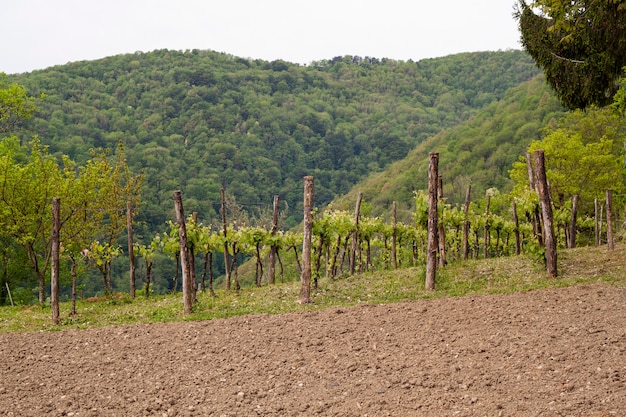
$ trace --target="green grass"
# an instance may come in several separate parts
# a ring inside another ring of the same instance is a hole
[[[262,287],[244,288],[240,292],[217,290],[217,297],[212,297],[207,293],[199,293],[193,314],[183,315],[182,294],[154,296],[147,299],[140,295],[134,300],[123,294],[95,300],[81,300],[77,302],[77,317],[70,317],[70,303],[61,303],[61,325],[52,325],[50,306],[0,307],[0,333],[74,329],[82,329],[124,324],[204,320],[250,314],[276,314],[366,303],[383,304],[434,297],[450,297],[496,293],[510,293],[544,288],[559,287],[600,282],[611,285],[626,285],[626,245],[618,244],[613,252],[605,247],[576,249],[560,251],[558,255],[559,278],[547,279],[543,266],[525,256],[458,262],[438,269],[436,291],[425,291],[424,286],[425,271],[422,267],[367,273],[333,280],[321,279],[317,289],[312,289],[312,304],[299,305],[299,281]]]

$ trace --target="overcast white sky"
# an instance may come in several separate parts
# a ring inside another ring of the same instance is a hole
[[[304,64],[341,55],[355,55],[406,60],[443,56],[458,52],[489,51],[521,48],[516,23],[512,16],[514,0],[220,0],[107,0],[0,0],[0,72],[11,73],[27,72],[73,61],[97,59],[117,54],[160,49],[207,49],[243,57],[270,60],[279,59]]]

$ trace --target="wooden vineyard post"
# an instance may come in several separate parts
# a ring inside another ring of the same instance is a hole
[[[5,284],[8,296],[10,301],[11,307],[14,307],[14,304],[8,281],[5,281]]]
[[[445,209],[443,191],[443,176],[438,174],[437,196],[442,208],[441,221],[438,222],[438,233],[439,255],[439,265],[443,268],[447,263],[446,253],[445,230],[443,220],[443,210]]]
[[[595,229],[594,227],[595,233],[595,246],[599,246],[601,242],[601,235],[600,231],[601,227],[601,220],[600,218],[601,214],[600,209],[600,205],[597,198],[595,199],[594,200],[594,211]]]
[[[272,244],[270,248],[269,256],[268,261],[268,284],[275,284],[275,269],[276,263],[277,245]],[[277,226],[279,214],[279,196],[275,194],[273,204],[273,216],[270,233],[273,238],[277,232]]]
[[[491,195],[487,193],[487,199],[485,212],[484,217],[485,217],[484,236],[484,257],[486,260],[489,256],[490,236],[489,214],[490,210],[490,205]]]
[[[613,191],[611,190],[606,190],[606,205],[607,237],[608,250],[614,250],[613,233],[612,228],[613,230],[613,221],[612,216],[613,211],[612,206],[613,197],[612,199]]]
[[[226,290],[229,291],[231,286],[231,273],[230,260],[228,250],[227,234],[227,230],[225,200],[225,191],[223,187],[221,190],[221,212],[223,232],[224,239],[223,250],[224,254],[225,276],[225,282]]]
[[[174,192],[174,198],[176,217],[176,221],[178,226],[179,236],[179,243],[180,261],[182,268],[182,287],[183,291],[184,313],[188,314],[192,312],[192,287],[191,283],[189,255],[187,241],[187,236],[181,191],[179,190]]]
[[[135,298],[136,287],[135,278],[135,260],[133,242],[132,215],[132,205],[131,201],[127,201],[126,215],[127,225],[128,244],[129,262],[130,297],[131,299]]]
[[[536,150],[534,154],[535,160],[536,177],[538,194],[542,210],[543,230],[547,273],[549,277],[557,277],[557,264],[556,241],[554,235],[554,231],[552,210],[545,169],[545,156],[543,150]]]
[[[310,176],[305,176],[304,179],[304,229],[303,238],[302,261],[300,300],[301,305],[310,303],[311,260],[312,223],[312,206],[314,183],[314,177]]]
[[[533,231],[540,247],[543,247],[544,244],[542,235],[542,231],[541,219],[538,211],[538,207],[535,206],[532,219]],[[536,180],[532,164],[531,156],[529,152],[526,152],[525,155],[527,163],[527,168],[529,179],[529,184],[530,190],[538,193]]]
[[[398,267],[397,256],[397,206],[396,201],[393,201],[392,208],[392,226],[393,230],[392,237],[392,258],[393,268],[395,271]]]
[[[350,275],[354,275],[356,267],[356,254],[358,242],[359,226],[360,208],[363,196],[362,192],[359,192],[355,208],[354,221],[354,228],[353,232],[349,264],[350,271]]]
[[[517,256],[520,255],[521,251],[521,242],[519,226],[519,220],[517,212],[517,205],[515,199],[512,204],[512,211],[514,224],[515,242],[515,253]]]
[[[426,271],[426,290],[434,290],[436,278],[438,243],[438,228],[437,224],[438,210],[437,204],[438,172],[438,162],[439,154],[435,152],[430,152],[429,157],[428,188],[428,241]]]
[[[59,268],[60,246],[60,198],[52,198],[52,233],[51,256],[51,300],[52,320],[54,325],[58,325],[60,320],[59,297]]]
[[[191,242],[188,242],[188,250],[189,270],[191,285],[192,299],[192,303],[197,302],[197,290],[198,288],[197,283],[195,263],[195,254],[196,250],[195,245],[192,240]],[[192,220],[195,228],[198,223],[198,212],[192,212]]]
[[[470,223],[468,215],[469,215],[469,210],[471,191],[471,183],[467,189],[465,198],[464,209],[464,214],[463,237],[464,241],[463,252],[463,256],[464,260],[468,260],[469,252],[469,235]]]

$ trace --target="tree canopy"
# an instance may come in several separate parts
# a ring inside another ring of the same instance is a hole
[[[522,45],[544,72],[548,82],[553,88],[564,105],[571,109],[583,109],[592,105],[605,106],[613,102],[613,97],[619,88],[619,80],[623,74],[622,69],[626,64],[626,5],[624,0],[599,1],[595,0],[538,0],[528,3],[524,0],[520,0],[516,14],[521,34]]]
[[[15,136],[0,140],[0,221],[0,233],[3,241],[24,251],[28,259],[28,265],[32,270],[38,282],[39,301],[44,302],[46,297],[45,284],[50,263],[52,222],[51,201],[55,196],[61,199],[61,214],[62,244],[66,255],[72,258],[88,247],[92,241],[102,238],[116,238],[120,232],[119,226],[113,228],[125,218],[123,210],[128,200],[138,203],[140,177],[130,176],[130,181],[125,177],[111,174],[117,169],[125,167],[124,163],[113,164],[105,155],[97,155],[81,167],[65,156],[60,164],[36,138],[27,146],[21,146]]]
[[[207,218],[217,217],[222,186],[249,210],[270,205],[273,195],[279,195],[284,208],[289,207],[285,224],[291,226],[301,221],[301,182],[304,175],[316,176],[316,204],[325,205],[373,172],[380,172],[393,162],[404,158],[413,147],[440,131],[466,120],[487,105],[502,98],[508,89],[535,76],[538,72],[529,56],[521,51],[469,53],[415,62],[352,56],[337,57],[302,66],[280,61],[249,60],[209,51],[160,51],[122,55],[95,61],[78,62],[12,77],[34,94],[42,91],[47,95],[38,112],[28,123],[27,128],[37,133],[53,154],[66,154],[79,163],[89,160],[89,148],[112,148],[122,140],[130,169],[145,172],[144,203],[139,219],[149,230],[156,231],[171,217],[171,191],[183,189],[186,209],[203,213]]]
[[[562,208],[575,195],[581,198],[581,206],[589,210],[593,207],[594,199],[603,199],[606,190],[610,189],[619,192],[624,190],[624,174],[622,141],[624,136],[622,120],[607,109],[595,109],[585,112],[571,112],[555,126],[548,129],[542,140],[534,140],[527,149],[531,154],[538,149],[545,150],[546,166],[546,175],[549,181],[553,201],[556,208]],[[514,165],[510,173],[511,177],[516,183],[516,190],[519,195],[529,188],[526,160],[522,157]]]
[[[504,193],[512,190],[514,185],[508,174],[512,164],[522,155],[531,142],[541,138],[541,129],[562,117],[566,113],[557,98],[551,94],[543,76],[539,75],[532,80],[509,90],[502,100],[487,106],[468,121],[441,132],[416,147],[404,159],[393,164],[382,173],[373,175],[333,203],[336,207],[347,209],[352,205],[358,192],[363,192],[365,200],[373,204],[373,213],[377,215],[388,214],[392,202],[397,201],[399,218],[404,219],[412,212],[414,191],[427,189],[428,154],[432,151],[440,152],[439,169],[443,177],[443,190],[446,200],[453,204],[463,204],[467,187],[471,183],[473,196],[484,196],[487,189],[496,188]]]
[[[156,51],[152,53],[124,55],[97,61],[73,63],[11,78],[24,84],[31,93],[46,92],[47,98],[36,115],[19,134],[39,133],[49,150],[49,156],[60,161],[66,154],[80,166],[93,160],[92,148],[111,148],[121,142],[130,171],[145,171],[144,203],[136,225],[140,239],[150,239],[172,217],[171,191],[182,188],[187,211],[196,211],[209,224],[218,217],[221,186],[250,214],[251,224],[275,194],[280,196],[287,219],[280,227],[287,229],[301,220],[302,177],[307,174],[316,176],[315,206],[322,207],[367,176],[391,166],[395,168],[380,175],[394,177],[378,191],[366,191],[366,203],[380,214],[395,199],[409,213],[414,190],[424,187],[423,163],[419,156],[426,150],[440,148],[446,198],[457,202],[469,180],[477,190],[510,187],[506,171],[546,123],[564,111],[543,81],[529,56],[520,51],[463,54],[418,62],[406,62],[345,56],[318,62],[306,67],[280,62],[252,61],[206,51]],[[174,266],[165,266],[157,261],[151,288],[161,293],[173,287]],[[105,249],[117,250],[118,246],[101,229],[98,243],[90,247],[91,260],[99,267],[105,263]],[[103,288],[92,278],[85,291],[92,294]],[[105,287],[110,285],[109,270],[101,269]],[[113,279],[125,272],[114,265]],[[71,247],[74,252],[85,246],[82,241]],[[245,245],[228,250],[248,251]]]
[[[33,115],[35,109],[36,99],[28,95],[26,88],[16,83],[8,83],[5,73],[0,73],[0,133],[5,133],[10,132],[14,129],[21,123]]]
[[[90,242],[105,234],[108,239],[114,239],[119,235],[124,218],[123,209],[128,201],[138,206],[142,177],[133,175],[129,169],[120,146],[117,150],[115,163],[106,150],[91,150],[91,157],[82,167],[66,155],[52,155],[36,135],[27,145],[22,145],[17,136],[8,136],[0,139],[0,240],[6,248],[1,253],[4,258],[2,276],[2,281],[12,279],[8,275],[8,253],[21,253],[25,256],[19,256],[32,271],[37,282],[39,301],[43,303],[46,297],[45,285],[51,260],[52,228],[52,198],[59,198],[61,202],[60,222],[64,252],[73,261],[78,253],[87,248]],[[28,95],[25,88],[17,84],[7,84],[3,78],[0,82],[0,119],[7,134],[11,133],[35,111],[35,99]]]

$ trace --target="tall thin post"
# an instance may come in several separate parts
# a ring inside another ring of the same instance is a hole
[[[431,152],[429,156],[428,187],[428,241],[426,271],[426,284],[425,286],[427,290],[434,290],[436,278],[438,243],[438,229],[437,225],[438,209],[437,205],[438,171],[438,165],[439,153]]]
[[[129,262],[130,295],[131,299],[135,298],[136,287],[135,278],[135,260],[133,242],[132,215],[132,205],[131,201],[127,201],[126,215],[127,225],[128,244]]]
[[[537,240],[539,246],[543,248],[544,244],[542,234],[542,229],[541,220],[538,207],[536,205],[532,215],[532,219],[533,231]],[[537,187],[537,183],[534,172],[530,153],[526,151],[525,155],[527,163],[527,170],[529,178],[529,184],[530,190],[538,193]]]
[[[276,245],[272,244],[270,248],[269,256],[268,261],[268,284],[275,284],[275,273],[276,255],[278,250]],[[275,194],[273,202],[273,216],[270,233],[272,237],[276,235],[277,231],[277,226],[279,214],[279,196]]]
[[[310,176],[304,176],[304,217],[303,221],[304,225],[303,238],[302,261],[300,300],[301,305],[310,303],[311,259],[312,225],[312,207],[314,183],[314,177]]]
[[[469,255],[469,231],[470,227],[469,214],[469,209],[471,193],[471,183],[467,189],[465,198],[464,209],[464,216],[463,235],[464,243],[463,252],[463,256],[464,260],[467,260]]]
[[[356,254],[358,242],[359,226],[360,208],[363,196],[363,192],[359,192],[355,208],[354,221],[354,228],[352,236],[352,240],[350,256],[350,275],[354,275],[356,266]]]
[[[516,202],[514,199],[512,206],[512,211],[514,224],[515,230],[514,228],[515,240],[515,253],[516,255],[520,255],[521,251],[521,240],[519,226],[519,220],[517,212],[517,207]]]
[[[225,280],[226,290],[229,291],[231,286],[231,274],[230,259],[228,251],[227,232],[226,214],[225,199],[225,191],[223,187],[221,190],[221,212],[222,222],[224,241],[223,250],[224,254],[225,276]]]
[[[180,190],[174,191],[174,200],[176,215],[176,221],[178,226],[179,236],[179,245],[180,261],[182,268],[182,287],[183,291],[184,313],[188,314],[192,312],[192,289],[190,271],[189,255],[188,251],[186,227],[182,199],[182,194]]]
[[[600,244],[600,239],[601,235],[600,230],[601,227],[600,222],[600,206],[597,198],[595,199],[594,200],[594,209],[595,231],[595,246],[599,246]]]
[[[613,217],[612,202],[613,190],[606,190],[606,205],[607,237],[608,250],[614,250],[613,233]]]
[[[195,263],[195,256],[196,250],[194,242],[190,241],[188,244],[188,255],[190,276],[192,297],[192,303],[197,302],[197,288],[198,290],[197,281]],[[194,227],[196,227],[198,223],[198,212],[192,212],[192,219]]]
[[[60,320],[59,295],[59,267],[60,245],[60,198],[56,197],[52,199],[52,233],[51,262],[51,300],[52,320],[54,325],[58,325]]]
[[[393,230],[392,237],[392,261],[394,270],[398,269],[397,254],[397,206],[396,201],[393,201],[392,208],[392,226]]]
[[[554,231],[552,209],[545,169],[545,156],[543,150],[536,150],[534,155],[535,159],[535,164],[537,183],[537,188],[542,211],[543,229],[547,272],[549,277],[557,277],[557,264],[556,241],[554,237]]]
[[[485,217],[484,236],[484,257],[486,260],[489,256],[490,236],[489,211],[490,213],[490,203],[491,195],[487,194],[486,207],[484,217]]]
[[[7,281],[5,281],[5,284],[7,291],[11,306],[14,307],[14,305],[10,289],[9,285]]]

